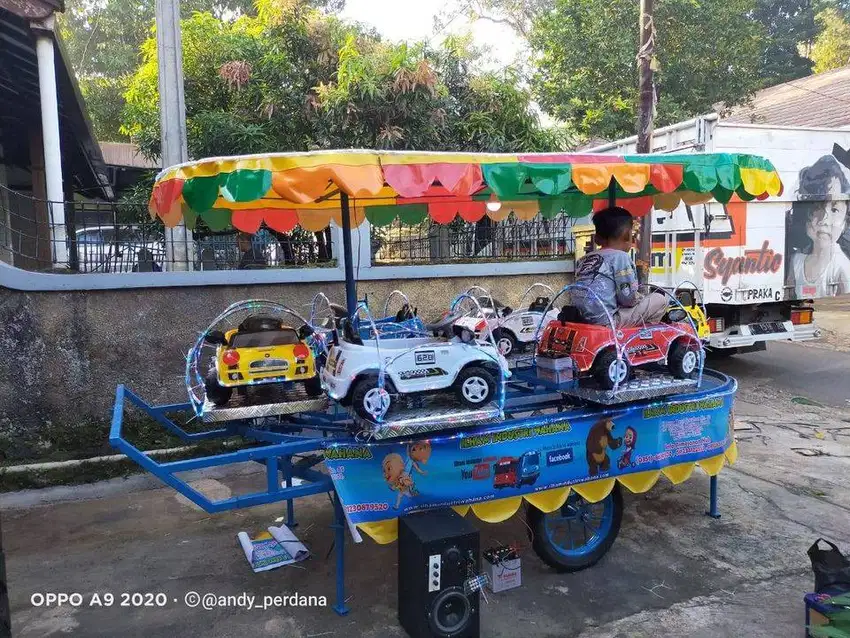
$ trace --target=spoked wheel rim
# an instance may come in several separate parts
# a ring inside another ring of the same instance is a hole
[[[611,494],[598,503],[590,503],[574,492],[571,492],[567,501],[559,510],[545,515],[545,532],[550,545],[560,554],[573,558],[583,557],[591,553],[602,543],[612,530],[614,515],[614,500]]]
[[[608,376],[612,383],[621,383],[626,379],[628,372],[627,363],[622,359],[616,359],[608,366]]]
[[[489,393],[489,386],[484,378],[478,376],[471,376],[465,379],[461,387],[461,391],[465,399],[472,403],[481,403],[486,400]]]
[[[497,345],[499,352],[504,356],[508,356],[512,352],[513,348],[513,343],[510,338],[504,336],[499,338]]]
[[[698,364],[698,357],[697,352],[692,350],[688,350],[684,355],[682,361],[682,369],[685,374],[689,374],[693,372],[696,368]]]
[[[363,406],[367,413],[377,418],[381,417],[386,413],[389,408],[391,399],[389,393],[383,388],[375,388],[370,389],[366,392],[363,398]]]

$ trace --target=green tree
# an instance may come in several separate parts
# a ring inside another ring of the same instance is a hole
[[[531,33],[531,43],[538,56],[538,70],[533,80],[541,105],[549,112],[585,134],[613,138],[632,133],[635,127],[637,88],[636,56],[638,39],[638,3],[631,0],[556,0],[552,10],[535,18]],[[661,125],[712,110],[715,104],[733,105],[745,99],[762,84],[759,71],[764,45],[764,29],[751,17],[755,0],[668,0],[657,4],[655,13],[656,49],[657,124]]]
[[[764,27],[766,37],[763,42],[761,69],[762,86],[770,86],[808,75],[812,72],[812,61],[803,54],[811,47],[818,32],[818,26],[815,21],[816,3],[810,0],[758,0],[752,17]]]
[[[830,7],[820,12],[817,16],[817,22],[821,29],[815,40],[811,53],[811,57],[814,62],[814,71],[818,73],[841,67],[850,64],[850,23],[837,8]]]

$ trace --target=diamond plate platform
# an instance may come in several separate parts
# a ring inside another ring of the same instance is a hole
[[[604,405],[611,405],[644,400],[692,391],[698,387],[696,379],[678,379],[659,368],[639,369],[634,370],[634,379],[620,385],[616,391],[600,388],[593,379],[581,379],[578,383],[574,382],[558,384],[537,376],[536,366],[521,365],[514,369],[513,380],[541,386],[560,392],[565,395]]]
[[[310,397],[301,383],[287,388],[282,384],[272,384],[248,386],[244,395],[239,393],[235,389],[232,397],[228,403],[222,406],[216,406],[207,399],[202,408],[202,421],[208,423],[249,419],[308,412],[318,412],[326,410],[328,406],[328,397],[323,394],[317,397]]]
[[[470,409],[458,404],[458,400],[452,396],[435,394],[409,397],[407,402],[392,406],[382,423],[377,424],[355,415],[353,417],[356,428],[363,436],[373,439],[384,439],[418,435],[423,433],[447,431],[471,426],[499,422],[504,415],[495,400],[477,409]]]

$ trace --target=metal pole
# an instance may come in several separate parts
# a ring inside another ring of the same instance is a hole
[[[182,47],[179,4],[179,0],[156,0],[156,25],[161,128],[161,155],[164,168],[188,161],[183,74]],[[166,255],[167,269],[184,271],[194,269],[194,246],[182,220],[179,225],[166,231]]]
[[[710,477],[710,495],[709,511],[705,513],[712,518],[717,519],[721,517],[718,506],[717,479],[717,475]]]
[[[654,0],[640,0],[640,46],[638,56],[639,82],[638,125],[636,153],[650,153],[653,130],[653,123],[655,100],[655,91],[653,73],[653,62],[655,50],[655,32],[653,20],[653,10]],[[638,275],[642,283],[648,283],[651,246],[651,213],[642,218],[640,226],[640,239],[637,258]]]
[[[343,254],[345,278],[346,303],[350,317],[355,314],[357,305],[356,285],[354,275],[352,255],[351,228],[351,223],[349,197],[346,193],[341,193],[340,200],[342,224]]]

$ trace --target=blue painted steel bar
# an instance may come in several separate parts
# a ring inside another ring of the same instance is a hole
[[[709,511],[705,513],[712,518],[717,519],[721,517],[718,507],[718,503],[717,482],[718,478],[716,475],[710,477],[710,494]]]
[[[292,487],[293,471],[291,461],[291,457],[283,457],[283,473],[287,490]],[[294,512],[294,500],[290,498],[286,500],[287,516],[287,526],[291,528],[297,525]]]
[[[165,406],[153,407],[148,405],[139,397],[129,390],[125,390],[125,395],[130,401],[168,429],[173,434],[186,441],[196,441],[233,435],[235,429],[233,426],[226,428],[196,433],[188,433],[164,415],[166,407],[171,411],[172,406]],[[175,406],[186,405],[188,404],[175,404]]]
[[[344,552],[346,521],[338,495],[334,492],[332,499],[335,513],[333,527],[335,531],[336,567],[336,603],[333,608],[336,613],[341,616],[347,615],[351,609],[346,605],[345,592],[345,582],[344,573],[345,569]]]
[[[271,457],[266,460],[267,482],[267,488],[269,492],[278,492],[281,488],[279,481],[279,476],[278,457]]]

